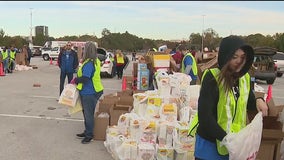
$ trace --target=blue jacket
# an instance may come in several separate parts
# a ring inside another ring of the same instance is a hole
[[[64,50],[62,51],[61,51],[58,57],[58,65],[61,70],[61,72],[68,73],[75,73],[75,69],[77,68],[79,63],[78,62],[78,58],[77,53],[73,50],[68,51]]]

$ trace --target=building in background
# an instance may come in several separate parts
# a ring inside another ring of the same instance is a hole
[[[35,29],[35,36],[42,34],[43,35],[48,37],[48,27],[46,26],[36,26]]]

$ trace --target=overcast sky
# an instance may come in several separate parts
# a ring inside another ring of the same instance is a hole
[[[0,19],[1,19],[0,26],[4,31],[6,35],[13,36],[19,35],[22,36],[29,36],[31,27],[42,25],[48,26],[50,36],[57,38],[59,37],[76,35],[77,36],[86,34],[91,35],[95,35],[100,38],[103,28],[109,29],[112,33],[117,32],[123,33],[126,31],[139,37],[144,38],[170,40],[187,39],[191,33],[202,33],[202,29],[212,28],[218,33],[221,38],[232,34],[245,36],[246,35],[260,33],[264,35],[273,35],[276,33],[284,33],[284,2],[280,1],[253,1],[249,2],[243,1],[158,1],[63,1],[14,1],[10,2],[6,1],[0,1],[1,10]]]

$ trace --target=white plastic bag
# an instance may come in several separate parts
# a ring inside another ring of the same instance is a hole
[[[263,120],[262,116],[262,112],[259,112],[254,118],[251,123],[237,133],[230,133],[225,136],[221,143],[226,146],[227,149],[229,153],[229,159],[232,160],[254,160],[256,157],[260,146],[262,133],[263,125],[262,119]]]
[[[74,84],[66,84],[59,98],[59,102],[57,103],[65,105],[72,107],[75,107],[77,100],[79,96],[79,93],[77,89],[76,90],[76,85]]]
[[[73,107],[69,107],[68,112],[69,115],[74,114],[83,110],[82,109],[81,98],[80,100],[79,96],[75,106]]]

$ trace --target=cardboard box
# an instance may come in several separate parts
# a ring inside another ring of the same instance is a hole
[[[133,95],[133,91],[131,90],[127,90],[119,92],[116,93],[120,100],[121,95],[122,96],[132,96]]]
[[[99,115],[103,113],[95,113],[94,126],[94,138],[92,139],[99,140],[103,140],[103,142],[106,138],[106,130],[109,125],[110,117],[108,113],[107,116],[108,117],[100,117],[103,115]]]
[[[280,111],[281,113],[284,108],[284,105],[278,105],[276,106],[272,107],[274,108],[269,108],[269,116],[277,116],[278,118]]]
[[[104,99],[100,101],[98,107],[99,105],[98,112],[106,112],[110,114],[110,108],[114,106],[117,102],[119,99],[119,97],[111,97],[113,98],[107,97],[109,98],[104,98]]]
[[[128,105],[124,105],[118,104],[116,105],[110,109],[110,123],[111,127],[113,125],[117,125],[117,123],[119,119],[120,115],[127,113],[129,113],[131,111],[132,107],[133,106]]]
[[[138,71],[137,84],[137,89],[142,90],[148,90],[149,86],[149,74],[150,74],[148,69],[144,70],[142,70]]]
[[[109,98],[107,97],[111,98],[116,96],[116,94],[112,93],[111,94],[107,94],[102,97],[107,98]]]
[[[145,63],[138,63],[137,71],[138,70],[139,71],[148,69],[147,68],[147,64]]]
[[[133,106],[133,100],[134,102],[133,96],[122,95],[124,96],[120,96],[119,102],[118,100],[116,104],[121,105],[126,105]]]
[[[273,99],[273,98],[268,102],[269,109],[268,112],[268,116],[263,117],[263,128],[262,137],[261,141],[260,148],[257,155],[257,160],[279,160],[280,158],[280,153],[281,141],[282,141],[284,137],[284,133],[282,131],[283,124],[279,121],[278,120],[279,112],[283,111],[284,105],[281,105],[275,106]],[[251,121],[255,115],[256,115],[257,111],[253,113],[251,111],[247,113],[250,121]],[[264,97],[265,93],[261,92],[255,92],[255,96],[258,97]]]
[[[170,55],[168,54],[154,54],[153,57],[153,65],[156,69],[156,67],[159,68],[169,68],[170,66]]]
[[[145,90],[135,90],[134,89],[133,94],[140,93],[145,93]]]
[[[262,139],[259,151],[257,155],[257,160],[280,160],[280,152],[281,142],[284,136],[284,132],[283,134],[282,130],[277,130],[263,129],[262,138]]]
[[[114,103],[116,103],[119,99],[120,97],[116,95],[108,95],[104,96],[104,98],[102,100],[102,102],[111,101]]]

